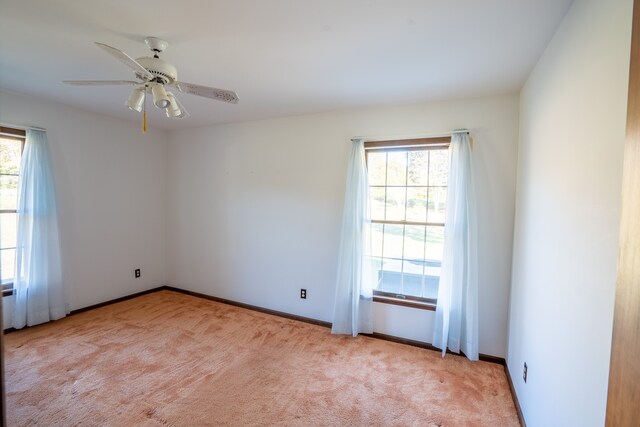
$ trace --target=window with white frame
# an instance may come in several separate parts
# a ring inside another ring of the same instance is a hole
[[[383,302],[413,301],[419,304],[435,305],[437,299],[443,250],[449,163],[449,148],[450,137],[391,141],[365,142],[365,146],[370,194],[371,218],[371,253],[377,276],[377,282],[374,292],[374,299]]]
[[[17,221],[18,185],[22,154],[25,140],[25,131],[6,127],[0,127],[0,278],[2,286],[3,295],[10,294],[13,287],[15,258],[16,252]]]

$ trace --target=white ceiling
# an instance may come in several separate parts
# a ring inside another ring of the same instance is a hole
[[[519,91],[573,0],[186,0],[178,1],[152,0],[46,0],[36,1],[0,0],[0,89],[41,97],[92,111],[137,122],[139,115],[123,106],[131,87],[74,87],[59,83],[64,79],[132,79],[133,72],[92,44],[95,40],[119,48],[135,58],[149,54],[142,40],[149,35],[167,39],[171,44],[161,57],[177,66],[181,81],[234,90],[241,96],[238,106],[183,94],[179,97],[192,116],[184,120],[166,118],[157,110],[150,117],[153,127],[175,129],[367,106],[480,96]]]

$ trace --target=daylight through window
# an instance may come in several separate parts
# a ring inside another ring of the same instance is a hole
[[[0,127],[0,276],[3,292],[12,289],[14,274],[14,267],[16,250],[17,220],[18,186],[20,166],[25,137],[25,131],[4,127]]]
[[[413,300],[430,303],[436,303],[443,252],[445,213],[449,162],[448,147],[451,138],[430,138],[417,140],[373,142],[365,143],[371,203],[371,254],[377,274],[377,285],[373,293],[382,297]]]

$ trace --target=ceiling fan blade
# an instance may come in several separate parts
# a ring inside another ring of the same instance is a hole
[[[209,87],[189,83],[181,82],[175,82],[174,86],[181,92],[213,99],[220,101],[236,104],[238,103],[239,99],[236,93],[232,91]]]
[[[114,57],[133,70],[137,75],[146,80],[151,80],[155,77],[151,73],[140,64],[132,58],[125,53],[120,50],[105,44],[94,42],[96,45]]]
[[[73,85],[78,85],[82,86],[87,85],[133,85],[144,84],[141,82],[125,80],[64,80],[63,83]]]

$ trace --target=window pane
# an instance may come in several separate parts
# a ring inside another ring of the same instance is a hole
[[[404,251],[404,255],[403,257],[405,260],[418,261],[422,262],[424,258],[425,244],[425,226],[405,226]]]
[[[17,174],[19,173],[21,158],[22,142],[17,140],[0,138],[0,174]]]
[[[386,292],[401,293],[401,276],[402,260],[391,259],[383,258],[383,267],[381,289]]]
[[[383,241],[383,224],[371,224],[371,256],[378,257],[382,257]]]
[[[429,186],[447,186],[447,180],[449,164],[449,150],[430,150],[429,172]]]
[[[427,218],[428,222],[445,223],[445,212],[446,206],[447,188],[445,187],[429,187],[429,198],[428,211]]]
[[[9,283],[13,282],[14,272],[15,249],[4,249],[0,251],[0,279],[2,284]]]
[[[443,249],[444,235],[444,226],[428,226],[426,236],[426,243],[425,258],[435,260],[442,260]]]
[[[11,209],[15,210],[17,207],[17,198],[18,176],[8,176],[4,175],[0,177],[0,209]]]
[[[383,257],[388,258],[394,258],[401,259],[403,250],[403,225],[394,225],[384,224],[384,238]]]
[[[384,186],[386,182],[386,152],[367,152],[367,167],[368,171],[369,185],[379,185]]]
[[[16,226],[17,214],[13,213],[2,213],[0,216],[0,249],[9,248],[15,248],[16,244]]]
[[[407,152],[388,152],[387,169],[387,186],[394,186],[399,185],[402,186],[406,186]]]
[[[404,252],[403,269],[403,294],[415,296],[420,296],[422,287],[422,280],[424,259],[425,241],[425,226],[405,226]]]
[[[420,150],[422,151],[412,151],[408,152],[408,185],[419,185],[424,186],[428,185],[428,171],[429,151]]]
[[[375,273],[376,283],[373,288],[377,290],[381,290],[382,278],[382,259],[378,257],[373,257],[371,258],[372,266],[373,268]]]
[[[385,219],[389,221],[405,221],[405,215],[406,193],[406,187],[387,187],[386,204],[386,214]]]
[[[407,190],[407,203],[406,219],[407,221],[422,222],[426,222],[427,218],[427,187],[409,187]]]
[[[444,227],[440,226],[431,226],[427,227],[425,251],[425,260],[427,261],[426,268],[429,274],[440,275],[440,270],[443,254],[444,231]]]
[[[370,187],[370,195],[371,211],[371,215],[373,220],[384,220],[385,216],[385,187]]]
[[[422,297],[436,300],[438,296],[438,292],[440,276],[433,276],[425,273],[423,286]]]
[[[444,231],[444,227],[440,226],[431,226],[427,228],[427,234],[425,264],[425,284],[423,297],[437,299],[438,288],[441,272],[441,268],[443,253]]]
[[[423,274],[424,262],[423,260],[403,260],[403,272],[405,275],[405,279],[409,276],[414,277],[412,276],[417,276],[422,277]],[[418,281],[421,281],[420,277]]]
[[[404,295],[419,297],[423,296],[422,295],[423,271],[423,261],[417,262],[413,262],[405,260],[403,268],[404,268],[403,274],[402,289]]]

